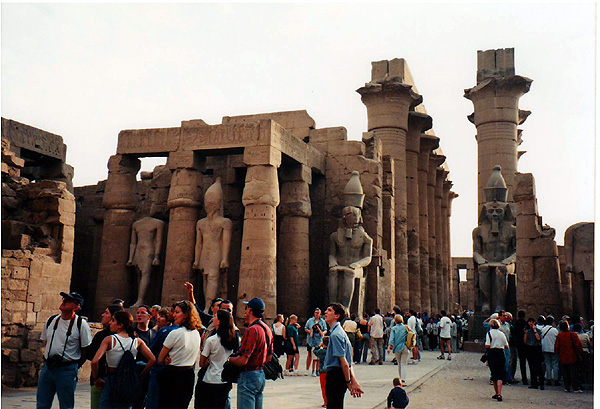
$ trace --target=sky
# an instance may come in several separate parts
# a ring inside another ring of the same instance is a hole
[[[319,127],[346,126],[349,139],[358,140],[367,129],[366,109],[355,91],[370,80],[371,61],[402,58],[406,59],[444,152],[458,198],[454,200],[451,220],[452,256],[472,255],[471,230],[477,225],[477,177],[476,128],[465,118],[474,111],[472,103],[463,97],[464,89],[476,86],[477,50],[514,48],[516,73],[534,80],[529,93],[520,98],[520,109],[533,111],[523,126],[523,143],[518,149],[528,151],[519,161],[519,172],[534,174],[540,215],[545,223],[555,228],[557,244],[562,244],[565,230],[574,223],[594,220],[595,85],[595,4],[508,3],[496,4],[261,4],[168,4],[1,4],[1,116],[61,135],[67,146],[67,162],[75,168],[74,186],[90,185],[107,178],[107,159],[115,153],[119,130],[179,126],[182,120],[199,119],[218,125],[224,116],[306,109]],[[142,159],[142,170],[150,170],[165,159]]]

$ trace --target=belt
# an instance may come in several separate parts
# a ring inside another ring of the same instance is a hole
[[[261,366],[259,367],[243,367],[241,370],[241,372],[247,372],[254,371],[263,370],[263,367]]]

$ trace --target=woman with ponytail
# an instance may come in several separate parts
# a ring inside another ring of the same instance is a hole
[[[156,359],[150,350],[142,340],[135,337],[134,332],[132,315],[126,311],[116,311],[109,322],[110,331],[115,334],[105,338],[102,342],[94,358],[91,363],[92,367],[92,377],[97,379],[99,368],[99,362],[102,357],[106,356],[107,376],[103,385],[101,385],[100,409],[112,409],[131,408],[131,405],[125,406],[119,404],[115,402],[111,402],[110,395],[110,391],[111,385],[114,381],[113,376],[125,351],[130,350],[135,359],[140,352],[148,361],[142,373],[142,377],[147,376]]]
[[[234,326],[232,314],[226,310],[222,309],[217,311],[217,315],[213,320],[213,324],[218,333],[206,339],[200,358],[200,366],[203,368],[208,367],[202,377],[200,377],[200,371],[195,394],[195,409],[222,409],[226,407],[231,384],[222,381],[221,376],[224,364],[232,353],[239,349],[239,339]]]

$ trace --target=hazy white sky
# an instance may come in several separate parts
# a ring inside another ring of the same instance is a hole
[[[355,90],[370,80],[371,61],[405,57],[441,142],[459,198],[454,201],[452,223],[452,252],[455,257],[471,255],[471,231],[476,225],[476,128],[465,118],[474,110],[471,102],[463,98],[464,89],[476,85],[476,50],[515,47],[516,73],[534,80],[530,92],[521,99],[520,108],[533,111],[522,127],[524,142],[519,149],[529,151],[519,161],[520,172],[532,172],[536,178],[539,209],[544,221],[557,229],[557,242],[562,245],[565,228],[574,223],[594,220],[595,82],[595,4],[402,4],[257,5],[182,4],[178,5],[2,4],[2,116],[61,135],[68,147],[67,162],[75,167],[75,186],[93,184],[107,177],[107,159],[115,153],[118,132],[123,129],[179,126],[181,120],[202,119],[211,124],[220,124],[222,116],[304,109],[315,119],[317,127],[346,126],[350,139],[359,139],[367,127],[366,110]],[[143,167],[150,170],[156,163],[145,159]]]

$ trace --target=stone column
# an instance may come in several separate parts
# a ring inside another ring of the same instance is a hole
[[[194,250],[196,238],[196,224],[199,218],[199,211],[202,201],[202,176],[199,170],[201,165],[201,158],[192,151],[183,151],[179,152],[171,152],[168,158],[167,165],[172,172],[170,189],[167,204],[169,211],[169,221],[165,254],[165,264],[161,297],[161,305],[170,305],[177,301],[187,299],[184,282],[200,283],[193,274],[192,265],[194,261]]]
[[[310,259],[309,242],[309,219],[311,215],[311,202],[309,192],[309,188],[312,173],[310,167],[300,164],[296,166],[290,166],[281,170],[281,201],[278,214],[281,219],[279,228],[277,268],[277,300],[278,312],[288,316],[294,313],[303,316],[310,316],[310,310],[316,306],[310,304],[310,274],[309,263]]]
[[[451,305],[459,302],[459,291],[460,279],[458,275],[458,271],[453,271],[452,268],[451,236],[450,222],[451,220],[452,206],[453,200],[459,196],[458,194],[452,191],[449,191],[448,198],[448,218],[446,223],[447,227],[447,249],[449,270],[451,273],[449,282],[450,288],[450,301]],[[450,182],[450,188],[452,185]]]
[[[444,286],[444,275],[443,252],[443,226],[442,209],[443,181],[445,176],[444,171],[440,166],[436,170],[435,201],[435,236],[436,240],[435,247],[435,259],[437,274],[437,300],[439,309],[445,309]]]
[[[265,317],[267,321],[273,319],[277,312],[277,236],[276,209],[280,202],[280,196],[277,169],[281,163],[281,152],[270,146],[245,147],[244,161],[248,167],[242,201],[245,208],[244,221],[241,250],[238,296],[236,312],[238,323],[243,320],[245,308],[243,302],[259,296],[266,303]]]
[[[477,128],[478,170],[478,211],[485,201],[484,188],[490,176],[495,165],[500,165],[508,190],[508,202],[514,203],[513,197],[517,168],[519,140],[517,126],[524,122],[529,112],[519,110],[518,105],[520,97],[529,91],[532,80],[528,78],[515,75],[514,60],[514,49],[478,51],[477,86],[466,90],[464,96],[474,103],[474,114],[469,118]]]
[[[128,258],[131,231],[131,227],[135,219],[135,211],[137,207],[137,188],[136,175],[140,168],[140,159],[126,155],[112,155],[108,162],[108,177],[103,197],[104,217],[98,272],[99,279],[96,286],[96,293],[94,311],[95,318],[116,298],[121,298],[126,300],[131,297],[130,279],[126,265]]]
[[[430,216],[429,212],[428,183],[429,159],[431,152],[439,146],[439,138],[431,135],[421,134],[420,139],[420,148],[418,161],[419,189],[419,250],[420,262],[421,284],[421,309],[429,313],[432,311],[430,277],[431,274],[429,260],[430,255],[429,242],[429,220]]]
[[[382,235],[382,245],[387,254],[388,262],[390,288],[386,292],[391,305],[393,306],[395,301],[395,256],[395,234],[394,230],[395,222],[394,182],[394,160],[388,155],[382,156],[383,172],[382,195],[383,218]]]
[[[442,226],[442,263],[443,285],[443,295],[444,301],[443,305],[448,312],[451,306],[450,301],[450,296],[451,292],[450,287],[450,269],[451,267],[448,263],[449,259],[448,255],[449,246],[448,217],[449,219],[448,204],[448,197],[450,188],[452,184],[449,181],[445,180],[449,172],[443,172],[442,193],[442,201],[441,203],[442,207],[441,212],[442,218],[441,222]]]
[[[437,259],[437,246],[436,244],[438,239],[436,227],[436,183],[437,167],[445,161],[445,157],[442,155],[430,154],[429,158],[427,187],[428,191],[428,219],[429,241],[429,258],[431,309],[433,313],[438,313],[440,310],[438,280],[440,271]]]
[[[420,233],[419,218],[419,181],[418,166],[420,146],[420,137],[423,132],[432,128],[432,118],[426,114],[410,111],[409,115],[406,148],[406,172],[407,194],[407,240],[408,262],[409,288],[409,303],[410,307],[416,310],[421,310],[423,305],[422,294],[422,279],[420,265],[420,244],[419,237]]]
[[[422,97],[414,92],[411,85],[402,82],[403,73],[395,73],[396,66],[387,61],[373,62],[372,81],[356,91],[361,94],[361,100],[367,106],[368,124],[368,130],[378,137],[383,143],[383,151],[393,159],[394,163],[395,190],[394,194],[395,206],[395,288],[395,303],[405,310],[409,309],[409,290],[407,238],[407,197],[406,174],[406,139],[408,127],[408,113],[410,109],[422,102]],[[385,69],[381,72],[380,65],[385,65]]]

